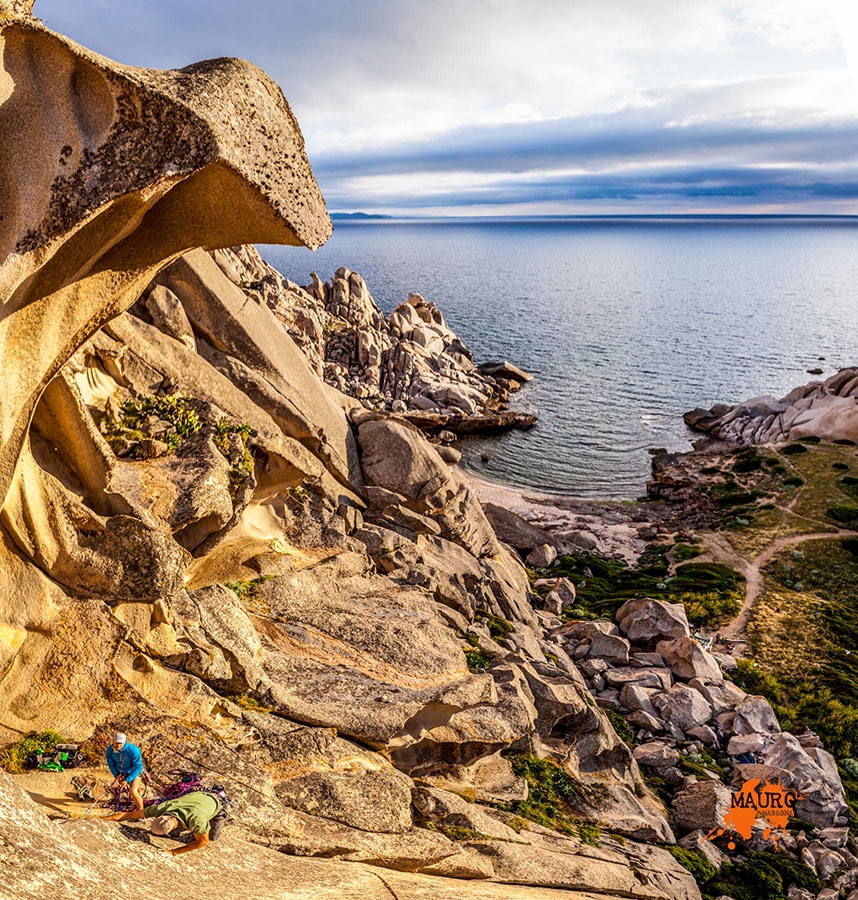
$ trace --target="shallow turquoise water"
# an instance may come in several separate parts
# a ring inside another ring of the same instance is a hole
[[[472,350],[477,361],[508,358],[537,376],[517,396],[515,407],[539,412],[540,422],[531,432],[513,432],[499,439],[460,441],[467,465],[486,477],[514,485],[578,496],[633,498],[643,493],[650,468],[649,448],[690,449],[690,436],[680,417],[685,410],[769,393],[780,396],[811,378],[805,370],[819,366],[827,377],[841,366],[858,364],[858,330],[854,315],[858,275],[858,219],[731,219],[464,220],[339,222],[329,243],[316,253],[287,247],[261,247],[261,254],[291,279],[305,285],[313,269],[325,280],[342,264],[363,274],[378,305],[387,313],[415,289],[439,305],[449,324]]]

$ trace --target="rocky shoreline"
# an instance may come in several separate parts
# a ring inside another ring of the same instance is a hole
[[[651,504],[546,503],[467,480],[456,467],[455,430],[532,425],[506,409],[510,396],[529,376],[508,363],[478,367],[435,306],[415,293],[385,318],[359,275],[346,269],[301,289],[263,263],[249,242],[320,246],[332,229],[294,117],[278,87],[251,65],[228,58],[167,72],[121,66],[46,29],[27,0],[0,0],[7,102],[0,103],[0,135],[15,134],[0,165],[5,186],[0,281],[5,387],[0,402],[0,888],[23,900],[164,895],[164,888],[219,900],[292,896],[458,898],[701,900],[700,883],[745,900],[763,871],[768,900],[824,898],[856,888],[858,847],[844,829],[844,787],[831,757],[813,735],[783,733],[768,701],[730,682],[731,659],[710,654],[692,633],[684,602],[706,614],[738,591],[736,572],[694,568],[691,527],[746,509],[787,484],[783,464],[739,455],[711,476],[686,460],[660,460]],[[21,771],[31,745],[76,742],[97,776],[109,732],[127,732],[158,777],[191,769],[224,786],[235,806],[223,843],[173,861],[157,854],[170,839],[92,817],[83,802],[69,815],[70,773]],[[790,780],[807,819],[776,853],[771,832],[753,826],[729,866],[701,836],[731,801],[738,779],[770,776]]]
[[[268,305],[326,383],[357,400],[367,409],[398,413],[423,430],[433,434],[498,434],[513,428],[527,429],[535,425],[536,415],[508,410],[510,395],[533,377],[508,361],[475,364],[471,353],[447,324],[437,306],[414,292],[387,317],[379,310],[362,276],[342,266],[325,283],[313,271],[311,284],[305,288],[289,281],[260,258],[254,247],[239,247],[214,252],[213,257],[226,276],[256,300]]]

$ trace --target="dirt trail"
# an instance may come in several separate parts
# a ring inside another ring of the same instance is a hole
[[[858,536],[858,531],[838,530],[780,537],[774,540],[758,555],[750,562],[739,555],[722,535],[708,535],[704,542],[711,552],[714,560],[730,566],[744,575],[746,579],[746,594],[744,602],[736,617],[726,626],[718,630],[723,638],[733,640],[739,639],[744,631],[754,604],[762,592],[764,580],[762,570],[782,549],[809,541],[841,538]]]

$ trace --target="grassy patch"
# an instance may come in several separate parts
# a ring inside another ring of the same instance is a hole
[[[701,547],[693,545],[680,543],[674,547],[673,556],[675,561],[679,563],[696,557],[700,555],[704,552]]]
[[[725,863],[715,877],[703,884],[704,897],[730,896],[736,900],[786,900],[788,888],[795,884],[808,890],[815,896],[823,886],[810,869],[783,852],[762,851],[750,853],[747,861],[735,863]]]
[[[630,747],[634,747],[634,732],[622,715],[613,710],[604,710],[618,737]]]
[[[442,834],[449,839],[455,842],[467,842],[485,840],[490,840],[490,837],[469,827],[456,825],[450,825],[443,823],[430,822],[425,823],[424,827],[429,830],[435,831]]]
[[[261,704],[253,697],[243,692],[242,694],[230,695],[226,699],[230,700],[241,708],[251,712],[268,713],[272,711],[272,709]]]
[[[475,612],[475,618],[485,621],[489,629],[490,634],[493,639],[499,640],[516,631],[515,626],[505,619],[494,615],[483,609],[477,609]]]
[[[575,815],[575,807],[583,803],[589,806],[597,806],[606,800],[597,789],[581,784],[552,760],[542,759],[531,753],[505,753],[504,756],[510,761],[514,774],[525,779],[528,784],[528,796],[526,800],[496,805],[523,819],[531,821],[561,833],[580,837],[583,842],[596,846],[601,846],[601,833],[598,827],[581,822]]]
[[[689,619],[698,626],[719,624],[732,616],[740,607],[744,597],[744,577],[728,567],[712,563],[685,563],[677,566],[674,575],[668,575],[667,555],[671,545],[657,544],[650,546],[632,568],[623,561],[607,560],[588,555],[564,556],[555,567],[576,584],[576,604],[564,612],[564,619],[613,618],[617,610],[626,600],[636,597],[657,597],[668,602],[681,602],[685,606]]]
[[[250,580],[238,580],[226,582],[224,586],[235,593],[244,602],[249,601],[254,595],[259,586],[265,582],[276,576],[272,575],[266,575]]]
[[[465,653],[468,668],[476,670],[484,670],[489,668],[490,664],[490,660],[485,654],[478,650],[467,650]]]
[[[675,845],[667,848],[671,855],[685,868],[693,875],[698,885],[704,885],[715,877],[718,872],[702,851],[698,849],[687,850]]]

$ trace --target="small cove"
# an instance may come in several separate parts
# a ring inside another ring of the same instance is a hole
[[[261,254],[292,280],[306,285],[313,269],[325,280],[342,264],[363,274],[379,307],[387,314],[413,290],[435,303],[478,361],[506,358],[534,373],[535,379],[516,396],[514,407],[539,413],[539,425],[530,432],[512,432],[499,438],[460,440],[465,465],[483,478],[560,495],[628,499],[642,495],[649,472],[649,448],[690,449],[691,436],[680,418],[685,410],[769,393],[779,396],[812,378],[807,369],[822,368],[824,377],[858,361],[858,332],[854,318],[858,268],[856,219],[751,217],[667,218],[401,220],[335,221],[335,234],[320,251],[264,246]]]

